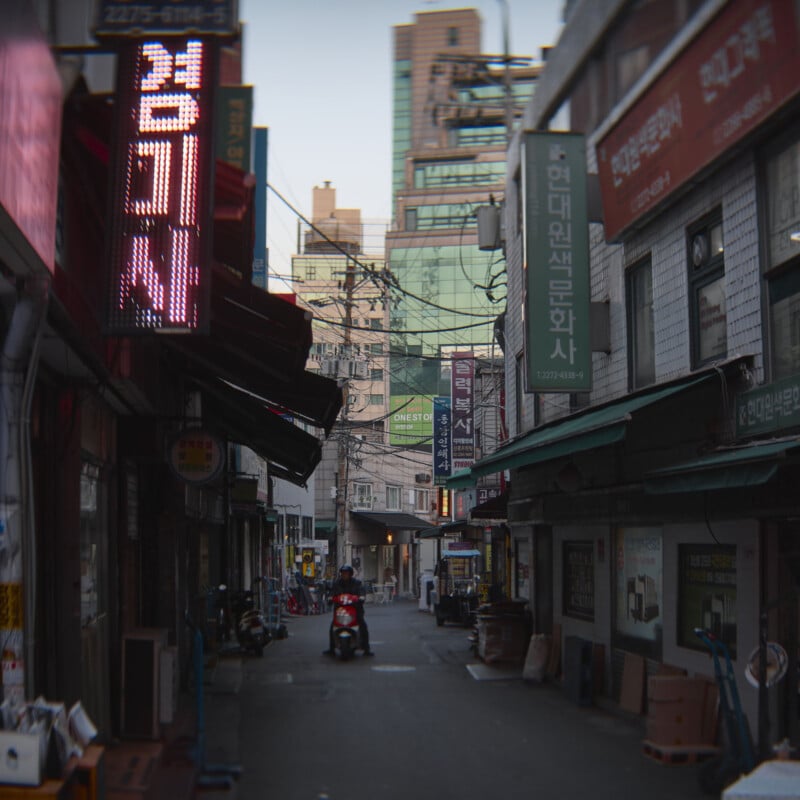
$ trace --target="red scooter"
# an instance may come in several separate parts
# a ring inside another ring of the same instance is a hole
[[[363,601],[356,595],[344,593],[336,595],[332,598],[333,612],[333,644],[343,660],[349,660],[354,654],[356,650],[363,647],[360,638],[358,619],[359,604]]]

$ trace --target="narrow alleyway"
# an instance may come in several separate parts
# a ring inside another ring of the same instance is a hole
[[[367,616],[376,657],[343,663],[325,657],[328,616],[291,618],[288,639],[271,643],[262,659],[249,658],[222,663],[208,694],[208,761],[241,763],[244,774],[234,790],[219,797],[255,800],[274,797],[283,800],[405,800],[411,798],[457,797],[466,800],[496,797],[588,798],[595,800],[643,797],[656,800],[700,798],[696,765],[666,766],[647,758],[641,752],[643,725],[596,708],[579,708],[568,701],[556,685],[531,685],[521,680],[521,670],[482,666],[470,651],[465,629],[448,625],[439,629],[431,615],[419,611],[413,602],[368,608]]]

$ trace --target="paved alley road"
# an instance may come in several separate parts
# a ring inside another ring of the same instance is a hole
[[[433,618],[408,601],[367,608],[367,619],[376,656],[344,663],[321,655],[327,643],[328,616],[294,618],[289,621],[290,638],[271,643],[262,659],[244,658],[238,694],[214,699],[215,704],[228,703],[228,724],[235,729],[243,772],[236,794],[244,800],[410,800],[493,800],[529,797],[592,800],[635,798],[686,800],[703,797],[697,786],[696,766],[664,766],[641,755],[641,727],[597,709],[579,708],[568,701],[557,687],[526,684],[520,679],[476,680],[466,665],[481,663],[470,653],[466,629],[448,626],[438,629]],[[218,711],[209,719],[219,726],[225,717]]]

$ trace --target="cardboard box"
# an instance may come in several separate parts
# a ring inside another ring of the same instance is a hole
[[[646,738],[656,744],[672,746],[685,746],[710,745],[714,743],[715,727],[709,718],[709,705],[716,707],[716,686],[705,679],[676,676],[652,676],[648,681],[648,713],[646,723]]]
[[[0,730],[0,783],[30,786],[38,786],[42,781],[47,749],[47,737],[43,732],[31,734]]]

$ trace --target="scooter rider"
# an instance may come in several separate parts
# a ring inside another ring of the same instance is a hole
[[[369,632],[364,616],[364,604],[365,590],[362,582],[355,578],[353,567],[347,563],[340,567],[339,578],[333,585],[330,591],[330,597],[346,593],[358,596],[360,600],[357,607],[357,619],[359,627],[359,634],[365,657],[374,655],[369,646]],[[329,632],[329,649],[324,651],[323,655],[335,655],[335,644],[332,622]]]

